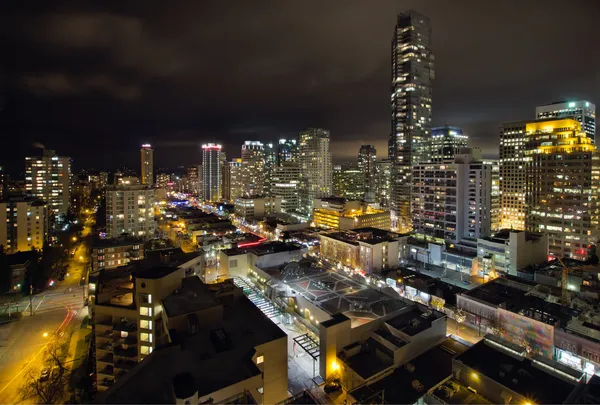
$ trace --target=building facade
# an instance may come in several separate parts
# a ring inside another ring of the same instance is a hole
[[[222,146],[218,144],[210,143],[202,145],[203,156],[202,169],[202,181],[203,199],[207,201],[218,201],[222,196],[222,189],[221,191],[222,182],[221,178],[222,174],[221,160]]]
[[[299,149],[300,185],[300,207],[301,211],[308,215],[312,212],[314,199],[332,195],[332,160],[330,146],[330,131],[323,129],[316,129],[312,128],[300,133]]]
[[[152,186],[154,183],[154,175],[153,154],[153,150],[150,144],[143,144],[141,148],[141,184],[146,185]]]
[[[383,207],[389,209],[391,205],[392,191],[393,190],[392,183],[393,185],[392,178],[393,164],[392,160],[388,159],[383,159],[376,162],[376,174],[377,178],[376,182],[377,186],[377,202]]]
[[[92,247],[92,273],[104,269],[113,269],[121,266],[125,266],[134,261],[144,259],[144,240],[140,238],[124,238],[102,239],[95,241]]]
[[[299,155],[298,150],[298,143],[296,139],[280,139],[278,144],[277,155],[277,165],[281,165],[287,162],[298,163],[298,159]]]
[[[7,200],[0,203],[0,244],[3,248],[5,253],[12,254],[12,253],[29,251],[33,248],[41,250],[44,244],[48,239],[48,225],[47,204],[39,200]]]
[[[388,154],[394,163],[393,172],[393,196],[392,205],[395,226],[403,232],[410,230],[412,226],[411,215],[411,185],[412,165],[427,160],[426,142],[429,138],[432,119],[432,82],[434,78],[434,58],[431,47],[431,28],[430,19],[412,10],[398,15],[391,46],[392,67],[391,102],[392,119],[390,137],[388,144]]]
[[[265,187],[266,166],[265,145],[258,141],[246,141],[242,146],[241,154],[242,166],[242,196],[249,196],[264,195]]]
[[[455,155],[462,149],[468,147],[468,136],[463,134],[462,128],[448,126],[432,128],[431,133],[431,140],[429,141],[430,161],[435,163],[453,160]]]
[[[236,199],[234,204],[236,217],[247,218],[259,218],[270,214],[281,213],[281,198],[277,197],[245,197],[241,197]]]
[[[48,213],[53,215],[58,218],[63,217],[67,214],[69,207],[70,200],[71,168],[71,158],[58,156],[55,151],[44,149],[42,155],[37,157],[25,157],[25,190],[27,194],[34,198],[42,200],[47,202]]]
[[[299,207],[300,170],[298,164],[293,162],[284,162],[281,166],[277,166],[272,169],[270,196],[281,199],[281,211],[285,213],[294,212],[298,211]]]
[[[555,119],[573,117],[581,124],[582,129],[587,135],[591,139],[595,141],[597,145],[600,141],[596,136],[596,122],[595,105],[587,101],[581,100],[583,101],[563,101],[536,107],[536,119],[546,119],[553,118]]]
[[[351,200],[363,200],[365,197],[365,173],[360,167],[347,167],[340,165],[333,165],[333,196],[342,197]]]
[[[499,183],[500,193],[500,228],[504,229],[525,230],[525,185],[524,154],[526,138],[525,132],[526,128],[526,122],[514,122],[504,124],[501,131],[500,144],[500,151],[499,171],[500,179]]]
[[[358,167],[363,174],[364,192],[363,198],[368,202],[375,202],[376,200],[377,187],[376,164],[377,159],[376,156],[376,148],[372,145],[361,145],[358,156]]]
[[[106,197],[106,228],[107,238],[114,238],[118,237],[124,233],[147,240],[153,238],[155,230],[154,213],[154,208],[155,190],[149,187],[141,185],[129,186],[107,186]]]
[[[314,226],[336,230],[347,230],[367,227],[385,230],[390,230],[391,226],[391,219],[389,211],[382,210],[373,208],[361,201],[348,201],[342,198],[326,198],[322,199],[315,199],[313,213],[313,220]]]

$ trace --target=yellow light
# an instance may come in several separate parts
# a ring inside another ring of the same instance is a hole
[[[332,363],[332,370],[335,371],[339,370],[339,364],[334,360]]]
[[[46,332],[44,332],[43,335],[44,338],[48,337],[48,333]]]
[[[472,374],[471,372],[471,377],[474,379],[479,379],[479,377],[474,371]]]
[[[77,241],[77,237],[76,239],[75,235],[72,239],[74,242]]]

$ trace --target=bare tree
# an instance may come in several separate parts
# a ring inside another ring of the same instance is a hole
[[[23,384],[19,389],[21,400],[33,401],[34,403],[47,404],[61,403],[66,395],[70,377],[70,371],[67,367],[67,361],[70,338],[70,334],[63,336],[53,336],[43,353],[44,357],[41,366],[29,368],[23,380]],[[48,371],[47,377],[42,378],[42,370]]]

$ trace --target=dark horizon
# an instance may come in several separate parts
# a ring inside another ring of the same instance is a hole
[[[223,144],[228,159],[238,157],[243,140],[275,141],[309,127],[323,127],[331,131],[334,162],[355,159],[361,144],[375,144],[379,158],[387,157],[387,142],[390,130],[390,46],[397,14],[413,8],[431,19],[436,78],[433,84],[433,126],[450,125],[462,127],[473,145],[482,148],[485,157],[496,157],[501,123],[535,118],[535,106],[570,99],[583,99],[600,104],[600,55],[595,51],[600,33],[594,18],[600,13],[600,2],[573,1],[566,8],[562,3],[506,1],[494,4],[471,1],[380,1],[375,8],[353,0],[341,2],[304,2],[301,6],[273,1],[220,3],[177,2],[166,9],[159,2],[117,3],[105,8],[71,1],[12,3],[0,5],[0,48],[7,61],[0,69],[0,131],[3,141],[0,164],[17,176],[24,168],[24,158],[36,141],[73,159],[75,170],[90,167],[110,169],[125,166],[138,169],[140,144],[151,143],[155,149],[155,167],[173,167],[201,163],[200,143],[216,141]],[[566,21],[575,22],[576,30],[562,29]]]

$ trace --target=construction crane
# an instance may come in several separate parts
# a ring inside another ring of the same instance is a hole
[[[570,271],[575,270],[582,270],[580,271],[593,270],[598,271],[599,265],[583,265],[579,266],[567,267],[561,259],[557,257],[558,262],[562,265],[561,289],[561,301],[563,305],[568,305],[568,287],[567,289],[568,281],[568,275]]]

